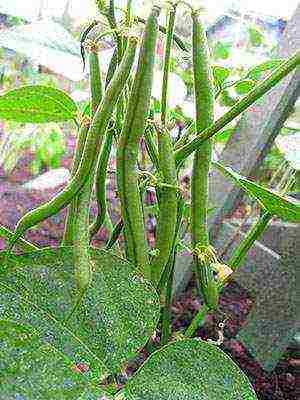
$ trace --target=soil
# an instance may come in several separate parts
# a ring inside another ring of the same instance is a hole
[[[249,378],[253,385],[260,400],[295,400],[300,398],[296,391],[296,370],[299,370],[300,360],[297,356],[298,349],[291,345],[287,350],[273,372],[268,374],[253,358],[239,341],[234,338],[245,322],[253,301],[243,289],[233,282],[226,287],[222,294],[220,302],[222,311],[229,316],[224,330],[225,338],[221,348],[232,357]],[[0,167],[0,223],[12,230],[19,218],[27,211],[39,204],[46,201],[57,192],[60,188],[55,191],[39,192],[29,192],[20,185],[32,178],[29,166],[31,156],[29,153],[25,158],[21,159],[12,173],[8,177]],[[183,296],[174,302],[172,307],[173,319],[173,331],[184,331],[201,305],[200,301],[195,294],[196,292],[193,280],[192,280]],[[50,218],[26,234],[26,238],[41,247],[59,245],[62,236],[65,214],[64,210],[58,215]],[[220,321],[218,315],[209,315],[204,326],[196,334],[203,339],[217,339],[216,328]],[[114,221],[118,218],[117,210],[118,204],[116,199],[114,185],[109,185],[108,196],[114,215]],[[102,229],[95,239],[93,244],[101,247],[107,239],[108,233],[106,229]],[[144,350],[135,362],[131,364],[126,372],[130,375],[145,358],[147,354]],[[149,233],[149,241],[153,242],[153,225],[150,218],[148,225]],[[70,154],[62,162],[62,166],[70,166]],[[4,241],[0,239],[0,250],[5,247]],[[120,383],[125,378],[120,376]],[[92,210],[95,214],[95,205]]]

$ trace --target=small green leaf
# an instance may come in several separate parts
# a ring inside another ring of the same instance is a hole
[[[230,358],[216,346],[207,342],[202,340],[193,339],[191,340],[181,340],[172,343],[153,353],[138,371],[126,384],[124,389],[116,396],[116,400],[181,400],[185,399],[192,400],[257,400],[255,393],[247,377]]]
[[[220,66],[213,66],[212,70],[214,79],[216,86],[221,87],[222,87],[222,85],[230,75],[231,74],[231,70],[228,68],[227,68]]]
[[[1,350],[0,369],[0,379],[1,383],[0,396],[0,400],[16,399],[55,400],[67,400],[82,399],[97,400],[103,393],[92,380],[88,371],[84,372],[79,369],[76,364],[66,357],[52,346],[43,344],[37,331],[30,326],[7,320],[0,320],[0,346]]]
[[[259,80],[262,76],[264,72],[271,71],[279,66],[283,61],[283,59],[275,59],[273,60],[267,61],[258,65],[253,67],[247,72],[246,77],[250,79],[255,81]]]
[[[271,214],[276,216],[280,218],[285,221],[292,222],[300,222],[300,201],[286,196],[284,197],[277,193],[272,190],[265,188],[258,184],[240,175],[234,171],[230,167],[226,167],[221,164],[217,162],[212,162],[213,166],[217,167],[224,175],[232,179],[244,190],[251,196],[255,198],[262,206],[266,210]]]
[[[237,94],[242,95],[246,94],[254,88],[256,84],[255,83],[254,81],[250,80],[244,80],[237,82],[234,86],[234,88]]]
[[[257,47],[258,47],[262,45],[264,40],[264,34],[256,27],[249,27],[248,29],[249,39],[252,46]]]
[[[220,97],[219,96],[219,101],[220,105],[224,106],[225,107],[231,107],[237,102],[237,98],[233,98],[231,94],[230,94],[228,90],[222,90]]]
[[[6,253],[0,254],[0,319],[12,320],[32,327],[37,333],[42,344],[51,346],[74,363],[82,363],[88,366],[91,376],[100,382],[107,374],[120,372],[122,365],[142,348],[153,333],[157,323],[159,314],[159,300],[154,288],[141,277],[134,275],[134,266],[110,252],[91,249],[91,257],[94,268],[91,285],[78,304],[78,292],[74,278],[74,270],[72,248],[61,248],[55,249],[46,249],[18,256],[12,255],[6,261]],[[26,400],[33,400],[36,398],[26,397]],[[58,400],[62,398],[57,395]]]
[[[36,123],[59,122],[75,119],[77,114],[77,107],[74,101],[70,98],[68,94],[56,88],[38,85],[29,85],[8,91],[0,96],[0,119],[10,120],[25,123]]]
[[[217,60],[219,59],[223,59],[224,60],[228,58],[229,58],[230,54],[231,45],[228,43],[223,43],[219,41],[218,41],[214,47],[213,50],[213,58]]]
[[[219,132],[215,137],[215,141],[220,143],[224,143],[228,141],[233,134],[235,133],[236,129],[237,128],[229,128]]]

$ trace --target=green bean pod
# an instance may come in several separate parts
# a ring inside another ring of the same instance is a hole
[[[213,274],[212,264],[208,262],[206,263],[201,263],[198,259],[197,264],[197,269],[196,274],[198,277],[198,282],[200,285],[201,292],[203,296],[204,302],[209,310],[214,310],[217,308],[219,297],[218,285]]]
[[[158,255],[152,260],[151,267],[151,279],[154,284],[157,285],[161,275],[170,257],[171,252],[174,239],[177,217],[177,192],[178,184],[175,163],[172,141],[168,132],[166,129],[158,129],[159,169],[163,179],[163,183],[160,188],[159,195],[159,216],[156,231],[156,248],[158,251]]]
[[[126,248],[126,255],[146,277],[150,278],[150,272],[148,254],[145,233],[144,219],[138,186],[137,162],[138,154],[139,142],[144,132],[150,107],[151,93],[152,87],[156,45],[158,30],[158,17],[161,10],[157,7],[153,7],[145,28],[143,39],[140,50],[138,64],[131,92],[125,119],[118,145],[117,152],[117,174],[118,192],[120,197],[122,214],[124,221],[124,229]]]
[[[77,208],[77,199],[76,197],[72,199],[71,203],[68,207],[63,237],[63,246],[69,246],[73,245],[74,227],[74,222],[76,218]],[[75,153],[71,170],[71,177],[74,177],[80,164],[80,162],[85,145],[86,140],[89,129],[90,124],[82,124],[82,126],[80,127],[76,145]]]
[[[145,130],[144,135],[145,143],[147,151],[152,163],[158,171],[159,169],[159,158],[158,153],[157,146],[154,140],[153,135],[154,130],[152,126],[148,125]]]
[[[118,64],[118,52],[117,48],[115,48],[107,70],[107,72],[105,80],[105,88],[108,86],[117,68]]]
[[[109,130],[106,134],[104,142],[101,151],[97,167],[96,176],[96,188],[97,208],[98,206],[96,221],[90,226],[90,240],[97,233],[102,226],[105,220],[107,208],[106,199],[106,180],[108,163],[112,147],[113,137],[113,130]]]
[[[174,239],[177,216],[177,187],[178,185],[173,148],[173,144],[169,133],[165,128],[167,118],[168,100],[168,89],[171,51],[174,31],[176,12],[176,5],[173,5],[169,13],[168,22],[168,28],[164,56],[163,76],[161,102],[161,118],[162,128],[157,127],[158,139],[159,169],[163,179],[163,183],[169,186],[162,186],[159,191],[159,206],[160,212],[156,232],[156,247],[158,254],[151,263],[151,273],[152,281],[156,286],[164,269],[170,257]]]
[[[90,82],[91,102],[91,117],[93,117],[94,116],[101,101],[103,97],[103,91],[101,73],[98,54],[97,49],[95,51],[91,51],[89,57],[90,74],[90,78],[91,84]]]
[[[91,170],[89,178],[79,193],[74,200],[76,203],[76,218],[74,222],[74,234],[73,238],[74,242],[73,251],[73,257],[75,273],[75,280],[79,289],[83,291],[89,286],[92,275],[92,263],[90,255],[89,242],[89,222],[90,206],[94,180],[95,164]],[[90,50],[89,58],[90,78],[90,88],[91,118],[94,116],[102,99],[103,94],[100,65],[99,66],[98,50],[97,46]],[[98,148],[96,147],[94,152],[98,152]]]
[[[206,36],[204,28],[197,12],[192,12],[193,30],[193,65],[194,87],[196,110],[196,130],[198,134],[213,123],[214,113],[214,92],[212,75],[209,63],[209,50]],[[212,142],[208,139],[195,154],[194,158],[191,183],[191,223],[193,247],[202,246],[209,246],[209,236],[207,223],[208,201],[208,177],[211,159],[212,147]],[[200,262],[198,257],[195,257],[196,275],[205,301],[209,308],[215,308],[218,302],[217,288],[217,284],[214,278],[210,262]]]
[[[91,97],[91,117],[93,117],[102,98],[103,91],[102,86],[101,74],[99,62],[99,58],[97,52],[97,45],[94,50],[90,52],[89,57],[90,79],[94,83],[90,85]],[[63,243],[68,246],[73,244],[74,230],[74,222],[76,221],[78,209],[78,199],[76,196],[72,201],[68,209],[65,226],[64,234]],[[77,170],[80,163],[86,140],[88,131],[88,125],[84,123],[80,130],[75,152],[74,162],[73,162],[71,174],[72,178],[75,175]]]
[[[95,162],[96,157],[96,153],[95,149],[100,148],[105,131],[117,100],[124,87],[130,73],[134,61],[137,42],[136,38],[130,38],[129,45],[121,63],[118,69],[106,91],[105,95],[95,114],[88,132],[86,141],[79,167],[75,175],[71,180],[65,189],[64,189],[56,196],[48,202],[31,211],[22,217],[18,223],[13,237],[10,243],[10,250],[14,245],[20,236],[21,237],[26,230],[36,225],[45,219],[55,214],[68,205],[85,184],[89,177]]]

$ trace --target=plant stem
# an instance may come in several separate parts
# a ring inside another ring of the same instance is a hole
[[[170,271],[167,283],[165,295],[165,299],[162,317],[162,331],[161,344],[162,346],[167,344],[169,340],[171,332],[171,310],[172,298],[173,286],[174,274],[176,255],[174,251],[173,253],[169,259],[168,264],[170,264]]]
[[[126,13],[126,26],[130,26],[131,17],[132,13],[132,0],[127,0]]]
[[[25,240],[21,238],[20,237],[18,241],[16,244],[20,249],[26,252],[30,252],[35,251],[39,249],[38,247]],[[1,225],[0,226],[0,237],[2,237],[7,240],[11,240],[14,235],[14,233],[7,228]]]
[[[189,52],[189,50],[187,46],[181,39],[178,35],[174,34],[174,41],[177,45],[179,48],[185,52]],[[162,26],[159,25],[159,31],[165,34],[167,33],[167,31],[166,27]],[[137,17],[137,21],[144,24],[146,23],[146,20],[138,16]]]
[[[179,167],[184,160],[191,154],[202,146],[203,143],[212,137],[244,111],[252,105],[256,101],[271,89],[281,80],[300,64],[300,50],[284,62],[272,73],[261,82],[242,99],[235,104],[232,108],[214,123],[200,132],[200,135],[176,151],[175,156],[177,168]]]
[[[163,126],[166,124],[167,115],[168,99],[169,74],[170,70],[171,51],[173,39],[175,23],[176,15],[176,5],[173,5],[169,13],[168,18],[168,22],[166,40],[164,56],[163,77],[162,83],[161,106],[161,122]]]
[[[265,230],[271,220],[273,216],[269,212],[265,212],[254,225],[244,239],[236,249],[233,254],[229,260],[227,264],[229,265],[232,270],[236,270],[240,266],[249,250],[255,242],[261,235]]]
[[[113,229],[111,236],[105,248],[105,250],[110,250],[114,245],[118,239],[123,229],[124,225],[124,223],[122,219],[120,219]]]

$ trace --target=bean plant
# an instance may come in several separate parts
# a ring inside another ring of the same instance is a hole
[[[26,213],[18,222],[14,232],[0,226],[0,233],[7,241],[7,248],[0,255],[0,335],[1,347],[0,370],[0,400],[86,399],[145,400],[171,399],[248,400],[257,398],[248,379],[235,363],[219,347],[223,340],[201,340],[195,336],[207,313],[218,312],[219,295],[229,278],[227,271],[235,271],[242,263],[247,252],[274,216],[287,221],[300,222],[300,203],[289,197],[261,186],[218,162],[212,162],[213,137],[272,88],[300,64],[299,52],[271,68],[268,75],[219,119],[214,118],[215,91],[209,50],[200,10],[181,0],[153,6],[146,21],[136,16],[130,0],[117,20],[115,3],[97,0],[97,6],[110,28],[99,34],[97,19],[83,32],[81,41],[83,58],[89,66],[90,104],[82,114],[68,94],[55,88],[39,85],[18,87],[0,95],[0,118],[25,123],[56,123],[73,120],[78,128],[78,139],[72,167],[72,176],[67,186],[48,202]],[[227,265],[220,259],[210,241],[207,220],[209,209],[208,181],[210,168],[216,168],[227,178],[231,179],[262,206],[261,217],[235,251]],[[175,265],[182,231],[186,224],[185,212],[187,200],[180,185],[179,173],[190,155],[193,159],[190,194],[191,219],[188,225],[191,241],[185,247],[193,256],[193,266],[199,294],[203,300],[202,307],[185,331],[171,333],[171,306]],[[192,57],[196,136],[187,137],[178,145],[171,137],[172,122],[168,101],[170,61],[174,45]],[[107,211],[105,185],[109,161],[114,145],[116,149],[116,171],[117,193],[121,206],[121,218],[115,227],[105,249],[91,247],[91,240],[103,225]],[[63,240],[58,248],[38,248],[23,237],[27,231],[64,208],[68,209]],[[165,42],[162,89],[159,113],[153,113],[151,98],[158,35],[163,35]],[[145,192],[150,186],[155,188],[158,212],[155,249],[150,248],[146,239],[144,198]],[[184,7],[190,15],[192,25],[191,42],[187,43],[174,33],[178,7]],[[104,80],[99,67],[99,50],[104,36],[112,36],[115,49]],[[124,381],[124,372],[143,348],[149,355],[139,369]],[[141,139],[146,142],[152,168],[142,170],[139,160]],[[90,218],[90,203],[95,192],[99,209],[95,221]],[[167,26],[159,26],[158,19],[164,13],[167,17]],[[124,254],[116,253],[115,246],[118,241]],[[153,335],[159,338],[159,343],[153,344]]]

